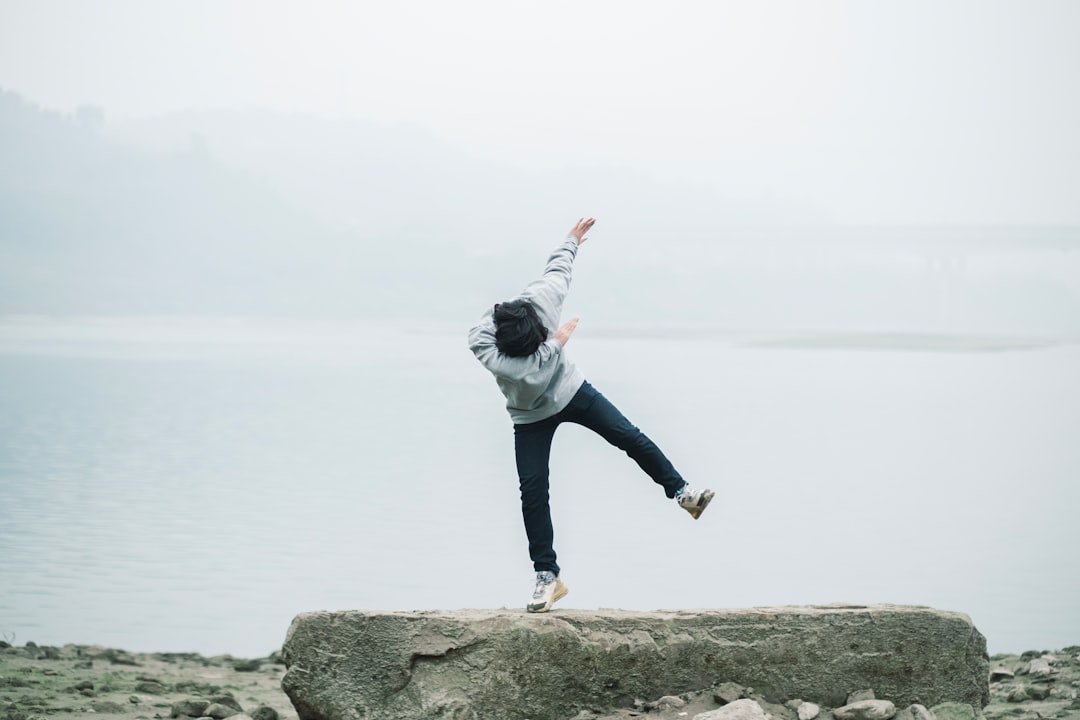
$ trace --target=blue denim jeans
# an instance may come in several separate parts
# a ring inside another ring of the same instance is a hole
[[[572,422],[592,430],[633,459],[655,482],[663,487],[668,498],[673,498],[678,490],[686,484],[672,464],[655,444],[635,426],[608,400],[586,381],[564,409],[550,418],[533,423],[514,425],[516,461],[520,484],[522,508],[530,555],[536,571],[560,572],[553,546],[553,531],[549,503],[549,462],[552,440],[556,429],[564,422]]]

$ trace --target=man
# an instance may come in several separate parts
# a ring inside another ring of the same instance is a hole
[[[514,425],[516,465],[519,477],[523,518],[537,581],[527,611],[544,613],[569,590],[561,579],[553,544],[553,532],[549,504],[549,457],[554,432],[562,422],[574,422],[590,429],[626,453],[680,506],[697,519],[714,496],[713,490],[692,490],[657,446],[584,379],[584,375],[568,357],[565,348],[578,323],[577,316],[559,326],[562,305],[570,286],[573,261],[596,219],[580,219],[548,260],[541,278],[528,285],[515,299],[493,306],[469,332],[469,347],[481,363],[494,375]]]

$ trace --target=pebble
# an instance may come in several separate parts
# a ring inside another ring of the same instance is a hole
[[[1015,673],[1007,668],[1000,666],[991,670],[990,679],[993,682],[1005,680],[1010,680],[1015,677]]]
[[[683,707],[687,704],[681,697],[671,695],[667,696],[664,696],[653,703],[651,709],[662,711]]]
[[[874,700],[863,700],[848,704],[832,711],[833,716],[838,720],[888,720],[896,715],[896,708],[891,701],[872,699]]]
[[[1051,670],[1049,661],[1042,657],[1030,661],[1029,668],[1029,674],[1038,676],[1041,675],[1045,676],[1050,674]]]
[[[714,700],[719,703],[724,704],[732,703],[743,697],[745,691],[744,687],[736,683],[730,682],[725,682],[720,684],[714,692]]]
[[[936,720],[935,716],[924,705],[916,703],[911,705],[909,709],[913,716],[914,720]]]
[[[739,699],[718,709],[698,714],[694,716],[693,720],[768,720],[768,716],[758,703],[750,699]]]
[[[937,720],[975,720],[975,711],[973,707],[965,703],[949,702],[936,705],[929,710]]]
[[[186,717],[202,717],[210,703],[204,700],[190,699],[174,703],[171,709],[171,717],[175,718]]]
[[[233,707],[216,702],[209,705],[204,711],[204,715],[217,720],[223,720],[226,718],[233,717],[241,712]]]

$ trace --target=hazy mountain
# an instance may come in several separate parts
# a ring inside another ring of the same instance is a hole
[[[585,167],[540,173],[478,160],[421,128],[258,111],[189,112],[135,121],[107,122],[103,110],[87,107],[70,116],[33,106],[10,91],[0,94],[0,314],[270,314],[367,317],[466,324],[486,305],[515,292],[538,272],[548,251],[575,218],[586,213],[602,218],[577,270],[571,311],[588,316],[594,327],[677,327],[1055,332],[1080,330],[1080,231],[1074,228],[841,228],[828,225],[818,212],[782,198],[735,200],[692,186],[657,182],[628,168]]]

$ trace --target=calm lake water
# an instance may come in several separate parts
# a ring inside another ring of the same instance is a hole
[[[465,348],[465,328],[408,332],[365,324],[236,320],[10,320],[0,321],[0,636],[22,644],[97,643],[137,650],[263,655],[278,648],[295,613],[323,609],[411,609],[522,606],[531,588],[531,572],[518,507],[510,424],[496,386]],[[995,652],[1080,644],[1080,347],[944,338],[684,336],[650,338],[591,335],[582,328],[570,348],[592,382],[662,446],[688,480],[716,488],[719,498],[698,523],[676,508],[629,460],[581,428],[566,425],[557,435],[552,464],[556,545],[570,591],[564,607],[646,609],[849,602],[922,604],[969,613]]]

